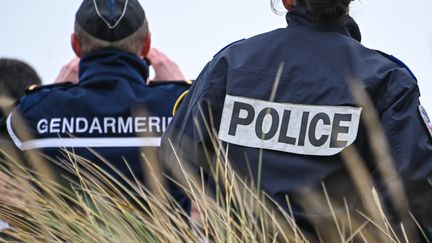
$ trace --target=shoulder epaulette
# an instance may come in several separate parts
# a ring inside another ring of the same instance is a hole
[[[417,79],[413,72],[410,69],[406,64],[394,56],[383,52],[378,50],[375,51],[377,52],[391,61],[397,64],[401,67],[407,70],[412,77],[417,81]]]
[[[26,94],[30,94],[41,90],[48,89],[52,89],[62,87],[72,87],[77,85],[71,82],[63,82],[61,83],[57,83],[45,85],[32,85],[28,87],[25,91]]]
[[[225,50],[229,47],[242,41],[246,39],[244,38],[233,42],[229,44],[223,48],[218,52],[213,56],[215,57]]]
[[[166,81],[156,80],[150,82],[149,86],[154,86],[166,84],[178,84],[182,85],[191,86],[194,80],[170,80]]]

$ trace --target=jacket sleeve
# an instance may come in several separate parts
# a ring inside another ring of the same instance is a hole
[[[388,138],[392,150],[396,168],[400,175],[405,188],[412,212],[416,218],[420,221],[425,230],[432,236],[432,215],[430,207],[432,200],[432,138],[427,128],[427,124],[423,120],[420,112],[419,89],[414,77],[404,68],[400,68],[394,70],[387,75],[387,81],[380,96],[385,108],[381,113],[381,121]]]
[[[224,103],[226,79],[226,65],[223,59],[217,58],[208,63],[199,76],[193,84],[189,92],[181,104],[163,137],[160,152],[160,158],[162,163],[177,171],[176,167],[179,163],[178,159],[180,159],[183,165],[188,165],[191,170],[198,172],[199,168],[209,169],[209,166],[215,154],[215,149],[214,145],[217,144],[217,130],[219,129],[220,119]]]
[[[3,114],[0,113],[0,139],[4,140],[6,136],[7,133],[6,128],[6,119]]]
[[[0,114],[0,131],[3,131],[5,129],[6,125],[6,121],[5,117],[1,112]]]
[[[0,111],[0,139],[2,139],[2,142],[11,142],[9,136],[8,137],[7,124],[7,118],[14,108],[16,106],[20,103],[17,102],[13,105],[5,108],[3,107]]]

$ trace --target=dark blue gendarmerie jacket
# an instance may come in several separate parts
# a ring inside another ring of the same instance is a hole
[[[366,91],[370,94],[391,147],[397,170],[405,183],[412,210],[425,226],[431,226],[432,215],[429,205],[432,200],[432,140],[419,112],[419,90],[415,79],[406,67],[376,51],[367,48],[352,38],[343,26],[318,25],[308,14],[306,7],[299,6],[287,14],[288,28],[278,29],[233,44],[221,51],[208,63],[195,82],[162,139],[161,156],[170,161],[168,139],[176,146],[177,152],[184,161],[205,167],[207,162],[204,147],[215,157],[211,139],[220,139],[229,156],[231,163],[238,173],[246,177],[250,169],[256,181],[260,158],[260,149],[263,149],[262,160],[261,188],[287,210],[286,195],[291,195],[310,185],[320,187],[322,180],[335,197],[350,196],[355,190],[339,153],[350,144],[355,144],[366,161],[367,166],[379,187],[383,186],[369,146],[368,138],[363,124],[360,120],[361,108],[350,93],[348,81],[353,78],[363,81]],[[272,92],[280,63],[285,63],[274,97]],[[212,124],[218,135],[208,132],[206,126]],[[295,216],[301,215],[300,209],[295,207]]]
[[[59,148],[72,149],[77,154],[107,169],[109,168],[88,149],[92,149],[114,165],[133,182],[134,179],[124,161],[127,161],[138,180],[143,182],[145,172],[141,165],[140,149],[157,150],[160,145],[160,138],[172,117],[172,109],[179,96],[190,87],[184,82],[166,82],[147,86],[145,82],[148,76],[148,66],[145,61],[134,55],[112,49],[106,49],[87,54],[81,59],[79,69],[79,77],[80,81],[78,85],[59,85],[43,86],[23,97],[17,109],[10,114],[7,123],[8,133],[17,146],[23,150],[40,149],[49,156],[53,158],[64,158]],[[34,138],[30,140],[24,140],[14,128],[16,120],[14,115],[18,112],[22,113]],[[170,184],[173,193],[187,210],[189,203],[174,186]]]

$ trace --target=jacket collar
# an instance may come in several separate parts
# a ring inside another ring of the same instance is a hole
[[[148,64],[137,56],[129,53],[114,49],[104,49],[102,50],[96,51],[86,54],[81,60],[79,66],[79,85],[85,85],[97,82],[116,82],[120,80],[125,80],[129,82],[141,83],[145,84],[149,73]]]
[[[310,12],[306,5],[298,5],[291,10],[287,13],[286,18],[288,26],[303,26],[316,29],[316,30],[336,32],[352,37],[350,33],[346,27],[345,24],[346,19],[344,18],[338,21],[331,23],[318,23],[314,18]]]

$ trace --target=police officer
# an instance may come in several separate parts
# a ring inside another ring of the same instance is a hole
[[[159,149],[161,135],[166,129],[172,117],[172,109],[178,97],[189,88],[185,81],[169,82],[154,81],[148,84],[149,66],[150,62],[141,58],[148,56],[151,41],[146,17],[143,9],[137,0],[119,0],[115,1],[101,0],[84,0],[76,13],[75,30],[71,37],[72,46],[75,53],[79,58],[79,80],[78,84],[62,83],[38,87],[30,91],[21,101],[17,109],[10,114],[7,120],[7,131],[16,146],[23,151],[38,149],[53,158],[64,158],[63,147],[109,170],[109,167],[95,155],[100,155],[115,166],[117,170],[132,181],[136,178],[143,183],[145,172],[141,164],[140,148]],[[166,74],[165,65],[168,60],[163,54],[154,50],[149,59],[154,62],[156,75],[162,70]],[[17,128],[18,114],[23,116],[33,137],[22,136]],[[189,202],[170,184],[173,194],[187,210]],[[179,77],[185,79],[175,64],[173,74],[177,77],[167,76],[160,77],[172,80]],[[173,67],[172,63],[168,63],[168,68]],[[124,162],[129,162],[130,169]]]
[[[251,169],[255,182],[284,209],[288,210],[285,196],[294,196],[307,186],[321,187],[321,182],[325,183],[332,195],[340,199],[349,196],[355,190],[340,153],[353,143],[359,149],[378,185],[382,185],[372,156],[363,122],[361,121],[362,107],[351,95],[349,81],[354,77],[362,81],[366,91],[371,95],[391,147],[397,170],[407,188],[412,210],[427,232],[432,232],[429,203],[432,199],[432,187],[430,182],[432,171],[432,140],[431,124],[419,102],[419,91],[415,78],[401,62],[391,57],[365,47],[352,35],[344,24],[351,0],[283,0],[283,4],[289,11],[286,17],[289,27],[271,31],[233,44],[222,50],[209,62],[196,80],[162,139],[161,155],[164,161],[173,161],[171,146],[184,162],[201,166],[206,170],[208,159],[215,159],[216,153],[213,141],[221,141],[232,165],[239,174],[247,178]],[[294,215],[297,219],[303,215],[300,207],[294,204]],[[360,39],[358,28],[352,28],[352,22],[350,27],[357,31],[354,36]]]

